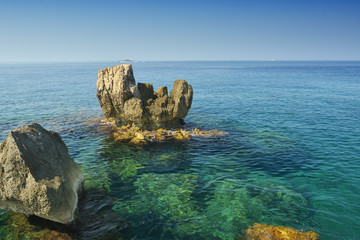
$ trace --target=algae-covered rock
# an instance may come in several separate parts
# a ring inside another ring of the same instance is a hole
[[[229,133],[217,130],[211,130],[205,131],[197,129],[191,130],[178,129],[177,131],[160,128],[156,130],[145,130],[138,127],[134,124],[130,125],[130,124],[117,127],[113,118],[107,118],[103,120],[106,129],[110,126],[112,134],[115,141],[125,142],[137,145],[145,144],[151,142],[159,142],[169,140],[186,141],[194,137],[212,137],[221,136]]]
[[[239,239],[248,240],[274,240],[272,239],[281,240],[318,240],[318,234],[312,231],[304,232],[300,232],[295,229],[289,227],[277,226],[267,225],[263,224],[255,223],[252,227],[247,230],[245,234],[245,238],[241,238]]]
[[[180,141],[189,140],[190,138],[189,133],[183,130],[179,130],[177,131],[173,134],[173,138]]]
[[[252,223],[255,218],[261,215],[263,206],[260,200],[251,196],[246,187],[240,180],[231,179],[227,179],[224,181],[216,184],[213,197],[206,202],[204,211],[199,214],[190,221],[186,221],[177,225],[177,226],[171,230],[177,235],[181,236],[185,239],[185,237],[207,239],[221,239],[225,240],[230,239],[236,239],[239,232],[237,230],[247,228]]]
[[[122,181],[126,182],[130,178],[137,176],[138,172],[138,170],[144,168],[144,166],[143,166],[136,161],[132,159],[124,159],[124,160],[117,162],[119,161],[113,161],[111,166],[112,168],[112,172],[119,175]]]
[[[41,240],[72,240],[72,239],[68,234],[64,233],[51,230],[52,231],[48,231],[45,235],[44,233],[44,236],[39,239]]]
[[[143,144],[147,143],[146,138],[145,140],[145,135],[141,132],[135,132],[135,137],[131,139],[130,143],[137,144]]]
[[[103,112],[106,117],[113,117],[116,121],[117,126],[133,124],[144,129],[151,130],[161,128],[181,128],[183,124],[183,119],[187,114],[191,106],[193,95],[192,87],[184,80],[176,80],[169,98],[167,87],[159,87],[156,93],[154,92],[153,85],[149,83],[140,83],[136,86],[131,64],[124,64],[110,68],[106,68],[98,71],[97,88],[97,97]]]
[[[84,178],[84,188],[86,191],[91,190],[95,190],[98,192],[109,192],[110,190],[111,181],[109,176],[109,172],[107,168],[104,164],[97,162],[85,162],[81,163],[81,168],[83,172]]]
[[[246,229],[260,219],[271,221],[274,217],[280,216],[284,219],[285,210],[282,206],[289,204],[293,207],[300,204],[305,205],[305,199],[300,195],[280,185],[275,186],[270,183],[266,182],[266,179],[262,179],[262,185],[268,186],[268,190],[257,185],[255,185],[253,180],[237,179],[233,179],[229,178],[222,181],[214,183],[214,194],[209,200],[205,202],[205,209],[196,216],[177,224],[171,231],[176,235],[184,239],[188,238],[195,239],[237,239],[240,229]],[[272,205],[267,201],[272,198]],[[271,185],[273,189],[269,189]],[[274,195],[273,191],[277,192]],[[272,209],[272,211],[267,210]]]
[[[264,173],[262,174],[249,174],[245,183],[249,192],[251,192],[253,196],[260,200],[265,210],[266,209],[271,209],[271,211],[264,211],[262,214],[261,221],[274,225],[285,225],[290,224],[296,227],[298,223],[302,223],[304,225],[312,225],[311,218],[311,212],[308,206],[309,202],[300,192],[295,191],[294,187],[280,177],[271,177]]]
[[[199,215],[190,199],[193,192],[196,186],[197,178],[195,175],[187,174],[144,174],[133,183],[137,187],[138,199],[130,203],[117,202],[113,209],[117,211],[131,213],[133,214],[148,213],[156,214],[167,217],[170,221],[178,221]]]
[[[47,131],[38,124],[32,124],[11,131],[8,136],[0,145],[0,208],[29,215],[36,215],[40,217],[65,224],[71,223],[74,219],[76,210],[78,203],[78,195],[81,191],[83,187],[83,176],[80,168],[68,154],[68,149],[58,134],[52,131]]]
[[[280,217],[289,224],[296,225],[301,221],[306,221],[307,215],[300,219],[296,215],[303,211],[307,203],[305,198],[284,185],[281,181],[273,180],[267,176],[258,180],[250,178],[237,179],[233,178],[217,179],[207,186],[203,185],[196,175],[175,173],[167,174],[142,174],[134,183],[137,194],[132,198],[117,202],[113,209],[124,215],[142,217],[150,216],[162,219],[166,223],[162,230],[165,235],[169,233],[179,239],[237,239],[240,233],[246,230],[256,222],[261,220],[267,222],[281,225]],[[138,168],[143,167],[135,162],[124,162],[120,169],[120,174],[129,166],[128,172],[130,176],[136,174]],[[194,197],[197,193],[194,189],[208,187],[213,189],[213,193],[207,196],[199,202]],[[295,212],[287,212],[289,208],[294,208]],[[301,205],[301,210],[295,207]],[[171,155],[164,158],[171,158]]]
[[[0,239],[6,239],[7,236],[10,235],[9,227],[6,225],[9,215],[7,211],[0,209]]]
[[[0,239],[9,240],[24,240],[22,239],[31,240],[72,240],[72,237],[66,233],[56,230],[52,230],[48,228],[41,225],[36,225],[30,222],[28,217],[26,215],[19,213],[10,212],[8,215],[8,219],[6,225],[7,231],[8,231],[7,235]]]

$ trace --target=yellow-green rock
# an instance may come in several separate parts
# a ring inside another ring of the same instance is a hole
[[[239,239],[248,240],[318,240],[319,238],[318,239],[319,235],[312,231],[304,232],[300,232],[293,228],[280,226],[275,226],[256,223],[254,225],[247,230],[245,234],[245,238],[241,238]]]

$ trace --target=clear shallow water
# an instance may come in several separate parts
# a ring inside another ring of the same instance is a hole
[[[235,239],[242,231],[255,222],[293,227],[305,231],[312,230],[320,234],[321,239],[358,239],[360,235],[360,173],[360,62],[145,62],[133,63],[136,82],[152,82],[155,88],[165,85],[171,88],[174,80],[184,78],[194,87],[194,98],[192,107],[185,120],[190,126],[227,131],[229,135],[205,139],[193,139],[187,142],[166,142],[137,147],[113,141],[106,132],[102,132],[93,120],[102,114],[96,98],[96,80],[98,68],[114,66],[116,62],[96,63],[0,64],[0,141],[6,138],[10,130],[22,125],[37,122],[47,128],[59,132],[69,149],[70,155],[80,164],[86,178],[86,193],[81,203],[79,222],[69,233],[79,239]],[[0,221],[3,229],[6,225],[6,215],[2,214]]]

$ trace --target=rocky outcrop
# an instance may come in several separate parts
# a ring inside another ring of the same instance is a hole
[[[274,240],[272,239],[281,240],[318,240],[319,235],[312,231],[304,232],[299,232],[295,229],[289,227],[277,226],[268,225],[256,223],[254,225],[247,230],[245,234],[245,238],[241,237],[238,239],[245,240]]]
[[[132,124],[143,129],[147,129],[151,130],[161,128],[181,128],[183,123],[183,119],[187,114],[191,107],[193,96],[193,91],[191,86],[184,80],[175,80],[173,89],[169,97],[167,87],[159,87],[155,93],[152,84],[147,83],[138,83],[136,87],[131,64],[125,64],[107,68],[98,71],[97,88],[97,96],[103,112],[106,117],[113,117],[116,121],[116,126],[122,126]]]
[[[0,208],[29,215],[36,215],[40,217],[64,224],[68,224],[73,221],[78,202],[78,196],[82,189],[83,185],[83,176],[79,167],[68,154],[68,150],[66,146],[59,135],[55,132],[46,130],[38,124],[32,124],[11,131],[8,136],[0,145]]]

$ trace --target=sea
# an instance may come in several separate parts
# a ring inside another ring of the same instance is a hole
[[[194,91],[192,106],[185,120],[186,128],[208,130],[217,129],[229,133],[223,136],[195,137],[188,141],[155,142],[140,146],[114,141],[102,122],[103,115],[96,96],[97,70],[117,65],[119,61],[104,62],[4,63],[0,63],[0,143],[6,138],[11,130],[27,124],[37,122],[47,129],[58,132],[67,146],[71,157],[80,165],[85,179],[85,192],[80,200],[77,222],[69,226],[61,226],[29,217],[30,222],[37,230],[47,228],[64,232],[76,239],[84,240],[93,239],[239,239],[254,223],[295,228],[299,231],[314,231],[324,240],[360,240],[360,62],[345,61],[226,61],[132,62],[136,82],[152,83],[155,89],[162,85],[172,89],[174,79],[186,79]],[[30,239],[32,235],[22,227],[14,225],[11,213],[0,210],[0,239]]]

